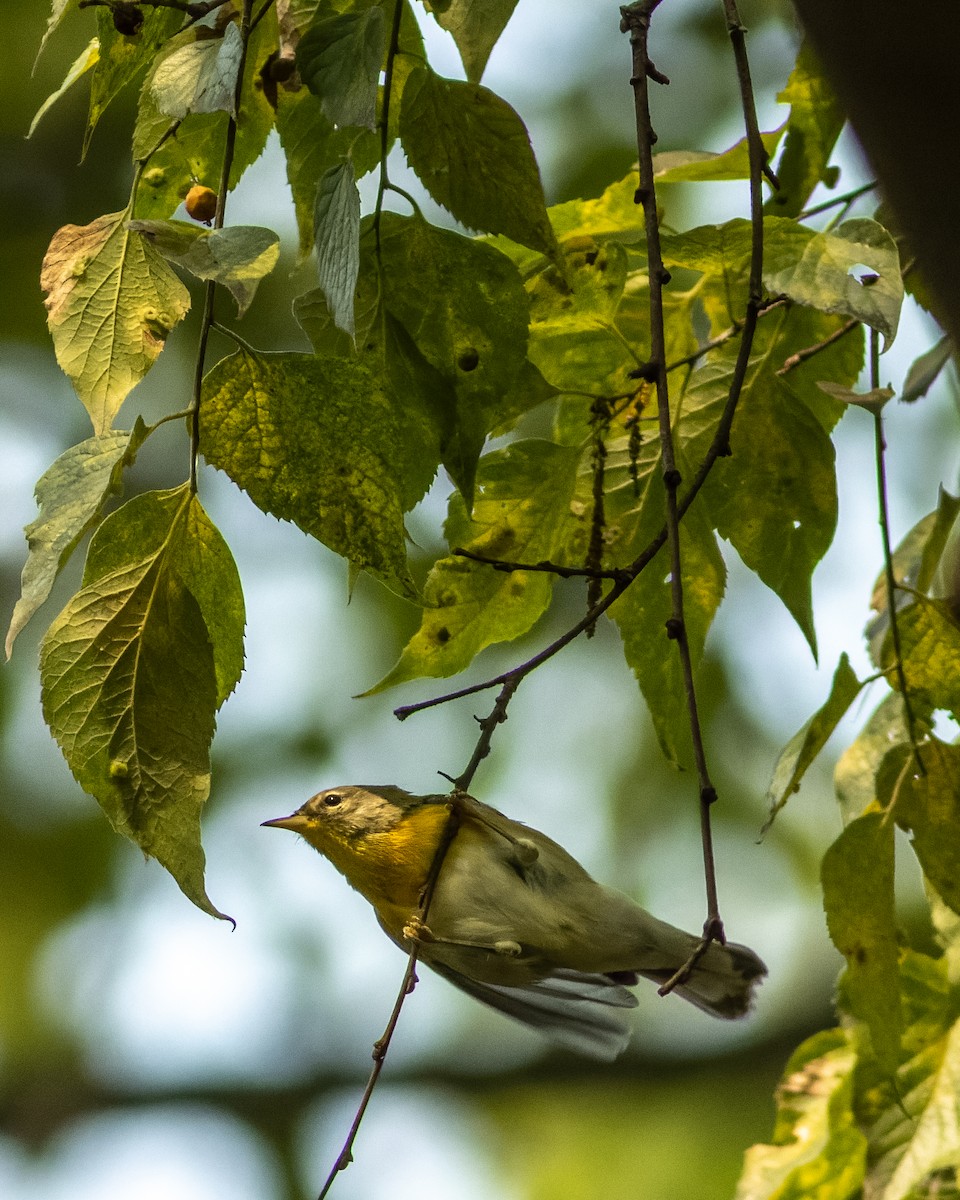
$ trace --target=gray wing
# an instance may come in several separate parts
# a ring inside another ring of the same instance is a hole
[[[514,987],[480,982],[463,975],[447,965],[430,962],[428,966],[451,983],[481,1002],[537,1030],[555,1042],[583,1055],[611,1062],[626,1048],[630,1038],[630,1027],[624,1011],[637,1006],[637,999],[627,988],[603,975],[560,970],[528,986]]]

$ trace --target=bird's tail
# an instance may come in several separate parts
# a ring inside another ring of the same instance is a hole
[[[747,947],[736,943],[721,944],[714,942],[709,945],[686,981],[674,987],[673,992],[705,1012],[719,1018],[732,1019],[744,1016],[751,1007],[754,987],[767,973],[765,965],[757,955]],[[638,974],[659,984],[665,983],[683,963],[679,960],[673,969],[640,969]],[[690,954],[697,945],[697,939],[688,934]]]

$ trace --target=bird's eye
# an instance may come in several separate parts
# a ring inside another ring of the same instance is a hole
[[[325,807],[332,808],[338,806],[342,801],[343,797],[337,793],[328,793],[321,798]]]

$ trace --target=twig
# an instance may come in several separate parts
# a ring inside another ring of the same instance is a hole
[[[344,1144],[318,1196],[318,1200],[325,1200],[338,1174],[347,1168],[352,1160],[352,1151],[365,1113],[380,1076],[406,998],[414,989],[417,983],[416,968],[420,944],[414,939],[407,964],[391,1014],[383,1034],[373,1045],[373,1066]],[[444,860],[459,828],[460,810],[454,797],[443,833],[434,855],[418,906],[418,920],[421,925],[426,924],[430,907]]]
[[[228,119],[213,227],[217,231],[223,228],[226,202],[235,149],[238,122],[251,26],[253,0],[243,0],[239,25],[241,47],[234,92],[233,110]],[[189,482],[191,492],[196,492],[200,434],[200,408],[207,343],[214,321],[216,283],[211,280],[206,284],[194,376],[192,410],[190,429],[190,467]]]
[[[710,351],[719,348],[735,337],[743,332],[744,322],[740,321],[735,323],[719,334],[705,342],[695,351],[681,358],[668,363],[667,368],[668,374],[682,367],[691,365]],[[757,316],[762,317],[779,308],[789,306],[792,302],[786,297],[779,297],[760,304],[757,311]]]
[[[887,611],[890,624],[895,670],[903,703],[908,735],[919,774],[925,775],[926,771],[919,749],[914,715],[903,663],[896,599],[897,584],[895,577],[889,527],[885,459],[885,443],[882,413],[879,408],[873,412],[876,470],[879,517],[882,539],[887,599]],[[875,390],[879,388],[879,333],[871,328],[870,339],[870,387]]]
[[[776,372],[777,376],[783,376],[809,359],[827,349],[856,329],[861,324],[857,318],[851,318],[840,327],[820,342],[801,349],[788,357]]]
[[[481,734],[467,766],[459,777],[452,781],[456,792],[468,792],[478,766],[489,753],[493,735],[498,725],[507,720],[507,708],[522,678],[518,676],[505,682],[489,715],[483,719],[478,719],[481,729]]]
[[[869,192],[876,189],[877,184],[874,180],[859,187],[804,210],[797,215],[797,221],[805,220],[836,207],[848,207],[857,199]]]
[[[462,547],[454,547],[451,552],[452,556],[465,558],[489,566],[495,570],[508,573],[519,571],[547,573],[554,574],[561,578],[582,578],[617,581],[627,579],[629,574],[628,570],[624,568],[596,569],[588,567],[568,567],[545,560],[534,563],[524,563],[487,557]]]
[[[651,360],[657,369],[656,376],[662,469],[665,489],[667,541],[670,559],[671,615],[667,624],[668,637],[676,641],[680,659],[692,746],[698,779],[707,905],[707,916],[702,934],[705,942],[725,940],[719,911],[709,812],[717,793],[709,775],[701,728],[692,659],[684,614],[680,521],[677,493],[681,478],[675,459],[666,365],[662,288],[670,280],[662,262],[652,149],[656,137],[651,124],[648,88],[649,66],[648,41],[650,18],[656,6],[655,0],[642,0],[622,9],[621,30],[630,32],[632,55],[640,186],[637,197],[644,209],[648,264]],[[660,991],[665,992],[688,975],[696,960],[695,956]]]
[[[78,8],[96,7],[121,8],[121,9],[149,7],[158,8],[165,7],[179,10],[195,19],[199,19],[224,5],[229,0],[132,0],[79,0]]]

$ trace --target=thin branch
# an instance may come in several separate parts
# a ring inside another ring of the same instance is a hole
[[[662,260],[652,150],[656,138],[651,122],[647,79],[651,76],[648,49],[649,23],[658,0],[644,0],[621,9],[621,30],[630,32],[632,54],[640,185],[637,197],[644,209],[648,267],[651,352],[651,362],[655,366],[660,432],[661,459],[665,491],[667,542],[670,559],[671,615],[667,623],[667,635],[676,642],[679,655],[693,752],[698,778],[707,911],[700,955],[711,940],[725,940],[719,911],[709,812],[717,794],[709,774],[698,707],[693,662],[685,620],[679,510],[677,494],[681,479],[675,458],[666,365],[665,336],[662,288],[670,279]],[[664,993],[688,976],[697,960],[696,953],[660,991]],[[759,303],[759,295],[754,295],[751,278],[750,300]]]
[[[243,0],[239,25],[241,48],[235,85],[233,111],[229,117],[226,133],[213,227],[217,231],[223,228],[226,202],[234,156],[237,132],[237,118],[240,108],[251,26],[253,0]],[[214,319],[216,284],[211,280],[206,285],[194,374],[189,456],[189,482],[191,491],[196,493],[200,432],[200,407],[207,345]]]
[[[490,714],[485,719],[479,719],[481,733],[470,760],[461,775],[450,781],[454,784],[455,792],[468,792],[475,774],[480,764],[489,754],[493,735],[499,725],[507,720],[507,708],[522,678],[518,676],[505,682]]]
[[[419,950],[419,943],[414,933],[411,938],[412,944],[403,978],[389,1019],[383,1034],[373,1045],[373,1066],[344,1144],[318,1196],[318,1200],[325,1200],[338,1174],[347,1168],[352,1160],[352,1151],[365,1113],[380,1076],[406,998],[414,989],[417,983],[416,968]],[[442,866],[460,825],[460,809],[454,797],[451,803],[450,812],[439,843],[433,857],[428,875],[420,896],[416,920],[410,923],[418,928],[425,925]]]
[[[519,571],[546,573],[554,574],[561,578],[582,578],[617,581],[627,579],[629,574],[627,569],[597,569],[586,567],[568,567],[545,560],[534,563],[525,563],[488,557],[461,547],[455,547],[451,552],[452,556],[465,558],[489,566],[495,570],[508,573]]]
[[[836,207],[848,207],[863,195],[876,189],[877,184],[874,180],[824,202],[806,209],[799,213],[796,219],[800,221],[805,220]]]
[[[797,351],[786,359],[783,364],[775,373],[782,377],[809,359],[827,349],[858,328],[861,323],[857,318],[851,318],[840,327],[822,341]]]
[[[919,750],[915,719],[903,663],[896,599],[897,585],[894,570],[889,525],[885,460],[885,444],[882,413],[878,408],[873,414],[875,442],[875,454],[879,518],[882,539],[887,599],[887,612],[890,625],[895,671],[903,703],[908,735],[919,774],[925,775],[926,771]],[[870,387],[875,390],[879,388],[879,333],[874,329],[870,331]]]

